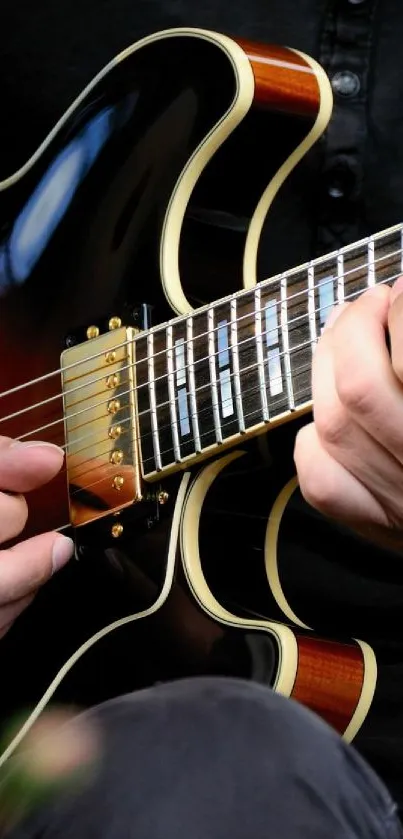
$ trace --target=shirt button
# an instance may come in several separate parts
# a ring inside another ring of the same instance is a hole
[[[330,169],[325,175],[324,181],[329,198],[336,202],[351,196],[353,192],[355,184],[355,179],[354,172],[347,166],[343,164],[338,164]]]
[[[334,92],[343,97],[347,98],[357,95],[361,88],[359,77],[354,73],[347,70],[336,72],[331,80],[331,84]]]

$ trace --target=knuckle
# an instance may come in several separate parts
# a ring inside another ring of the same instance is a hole
[[[305,473],[300,480],[300,487],[302,496],[309,505],[323,513],[330,513],[334,507],[337,500],[337,488],[334,483],[325,470],[319,471],[313,468]]]
[[[348,417],[345,411],[334,410],[322,411],[315,415],[315,423],[318,435],[326,449],[339,445],[345,439],[348,426]]]
[[[366,415],[373,413],[375,399],[374,384],[370,378],[361,374],[355,376],[353,370],[350,370],[348,375],[343,374],[336,383],[337,392],[340,400],[344,407],[350,412],[355,414]]]

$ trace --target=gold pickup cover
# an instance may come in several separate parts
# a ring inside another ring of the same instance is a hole
[[[71,523],[75,526],[83,525],[110,514],[140,500],[141,494],[138,449],[137,421],[135,413],[134,330],[130,328],[119,328],[64,351],[61,358],[66,448],[66,461]]]

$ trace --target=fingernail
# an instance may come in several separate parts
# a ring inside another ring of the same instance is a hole
[[[60,534],[55,540],[52,553],[52,560],[53,574],[59,570],[67,563],[74,553],[74,544],[73,540]]]
[[[20,447],[22,446],[26,448],[32,447],[49,448],[56,450],[64,456],[64,450],[60,447],[55,444],[48,442],[32,440],[33,441],[22,441],[16,440],[11,443],[10,448],[17,446]]]
[[[392,304],[396,299],[403,291],[403,277],[398,278],[392,287],[391,292],[391,296],[390,299]]]
[[[324,324],[323,331],[325,331],[333,326],[339,316],[341,312],[340,306],[336,304],[331,310]]]

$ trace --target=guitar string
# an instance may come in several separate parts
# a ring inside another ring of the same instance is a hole
[[[310,363],[306,363],[305,365],[302,365],[294,371],[294,375],[300,375],[304,372],[310,370]],[[220,423],[221,430],[225,430],[228,425],[232,425],[238,419],[234,416],[229,419]],[[280,405],[284,405],[284,396],[281,398],[270,402],[270,409],[273,410]],[[260,392],[261,390],[260,385],[247,389],[242,393],[243,397],[254,392]],[[259,367],[259,363],[254,363],[245,368],[243,368],[242,373],[246,373]],[[86,484],[85,488],[87,491],[98,484],[103,482],[106,478],[101,478],[100,480],[92,482],[91,484]],[[262,409],[261,407],[255,410],[244,413],[244,417],[246,418],[254,414],[260,414]],[[302,348],[312,346],[312,341],[308,341],[301,345],[297,348],[293,348],[292,352]],[[197,414],[199,420],[201,415],[206,411],[211,412],[211,406],[207,406],[206,408],[200,410]],[[173,448],[171,445],[169,448],[160,452],[160,456],[173,452]],[[301,394],[296,393],[295,386],[293,386],[293,396],[296,401],[301,398]],[[159,437],[165,428],[171,428],[171,422],[169,424],[158,429]],[[171,463],[164,464],[163,470],[172,465],[174,465],[176,461],[171,461]],[[72,496],[76,495],[83,491],[82,489],[78,489],[72,493]],[[211,434],[211,430],[201,434],[201,438]],[[147,437],[152,436],[152,431],[147,434],[142,436],[142,441]],[[159,404],[157,407],[169,406],[170,402]],[[232,402],[232,395],[228,400],[224,400],[223,406],[230,401]],[[232,372],[229,379],[233,379],[237,373]],[[87,469],[85,473],[87,475],[93,470]],[[175,408],[177,408],[177,398],[175,398]],[[258,422],[263,423],[264,419],[259,419]],[[283,376],[276,377],[282,381]],[[210,388],[209,383],[203,387]],[[309,390],[306,397],[310,397],[310,392]],[[61,529],[69,526],[68,524],[63,526]],[[272,383],[273,385],[276,379],[272,379]],[[190,419],[194,416],[191,412]],[[85,462],[79,466],[85,465],[86,461]],[[130,418],[124,422],[129,422]],[[287,409],[290,410],[288,403]],[[135,438],[134,443],[138,442]],[[296,409],[298,412],[298,404]],[[142,413],[150,413],[149,411]],[[285,353],[281,354],[285,356]],[[185,441],[186,443],[191,441]]]
[[[289,405],[289,397],[283,394],[279,399],[271,399],[269,405],[271,411],[281,406],[285,410],[292,411]],[[294,400],[300,402],[300,406],[307,403],[311,397],[310,389],[305,393],[303,389],[300,393],[294,384],[292,388]],[[309,362],[297,367],[293,374],[294,378],[310,370],[311,364]],[[237,422],[237,418],[234,414],[232,417],[220,423],[220,428],[225,431],[228,426],[233,426],[234,422]],[[259,384],[242,391],[243,398],[254,393],[262,392]],[[200,420],[202,414],[206,412],[211,413],[213,407],[209,406],[199,410],[197,414],[191,413],[189,419],[196,417]],[[243,414],[245,419],[255,414],[261,415],[262,410],[261,404],[260,407]],[[86,482],[85,489],[87,491],[105,480],[105,477],[100,479],[89,484]],[[247,373],[258,368],[260,363],[253,363],[240,372]],[[165,449],[160,452],[161,458],[166,454],[175,453],[172,444],[169,448]],[[311,347],[313,342],[308,341],[293,350]],[[158,429],[159,438],[163,431],[173,426],[170,423]],[[234,403],[232,395],[223,401],[223,407],[227,404]],[[283,375],[272,378],[271,383],[273,384],[277,381],[283,381]],[[163,465],[163,470],[175,464],[175,460],[171,461]],[[211,435],[212,429],[201,433],[201,438]],[[152,432],[148,432],[147,434],[141,435],[141,441],[152,436]],[[81,476],[77,471],[71,473],[70,480]],[[71,493],[72,497],[83,491],[81,487]],[[233,379],[239,374],[231,371],[229,378]],[[81,474],[89,475],[92,470],[87,468]],[[82,467],[91,460],[96,460],[92,458],[80,464],[78,468]],[[264,420],[259,416],[257,419],[257,424],[263,424]],[[157,407],[165,406],[169,406],[170,402],[159,404]],[[275,415],[267,421],[268,428],[271,421],[275,420]],[[182,447],[187,443],[192,442],[192,438],[182,443]],[[130,422],[130,418],[121,422],[123,424]],[[209,388],[211,384],[206,384],[203,388]],[[177,398],[175,398],[175,409],[177,406]],[[286,398],[288,401],[288,405],[284,404]],[[298,403],[295,409],[298,413]],[[241,439],[243,435],[238,431]],[[136,444],[139,441],[134,438]],[[94,471],[98,467],[94,466]],[[142,413],[150,413],[148,411]],[[67,527],[67,524],[62,527]],[[302,400],[302,393],[304,397]]]
[[[86,483],[85,487],[77,489],[70,493],[70,497],[78,496],[81,492],[90,490],[94,487],[104,482],[108,476],[104,476],[91,483]],[[100,468],[98,464],[93,467],[87,468],[80,474],[73,470],[70,472],[69,478],[72,483],[83,474],[87,476],[93,471]],[[220,423],[221,430],[225,429],[230,425],[237,421],[236,417],[232,417],[232,418]],[[265,424],[269,430],[271,422],[275,421],[275,416],[270,419],[265,423],[263,419],[259,416],[257,419],[257,424],[261,425]],[[261,414],[261,405],[259,408],[243,413],[245,419],[255,414]],[[259,393],[261,388],[257,385],[246,390],[244,395],[248,394]],[[271,402],[270,407],[273,409],[282,403],[284,403],[284,397],[275,402]],[[172,452],[173,454],[173,448],[171,445],[169,448],[165,449],[160,452],[161,457]],[[299,369],[298,375],[301,375],[303,370],[305,371],[309,370],[310,364],[302,365]],[[223,401],[223,406],[232,403],[232,397],[227,397],[229,398]],[[206,411],[211,411],[210,406],[198,412],[197,416],[200,417],[200,415]],[[200,435],[201,439],[211,434],[211,431],[206,431]],[[83,466],[91,462],[91,460],[95,460],[95,456],[94,458],[89,458],[82,464],[79,466]],[[109,448],[102,452],[98,453],[97,456],[98,457],[109,452]],[[175,465],[176,461],[171,461],[171,463],[166,464],[163,469],[167,468],[171,465]],[[248,370],[256,368],[256,365],[251,365]],[[289,406],[285,406],[285,409],[291,413]],[[235,432],[240,434],[240,443],[242,439],[242,434],[239,432]],[[298,411],[298,405],[295,409],[296,414]],[[185,444],[191,442],[193,441],[191,440],[185,442]],[[190,418],[197,415],[191,414]],[[151,436],[149,433],[144,436]],[[231,379],[234,375],[236,374],[231,374]],[[137,443],[138,439],[133,442]],[[167,425],[165,428],[171,427]],[[130,446],[129,451],[132,450]],[[65,525],[66,528],[69,525]]]
[[[195,412],[189,414],[189,419],[202,419],[204,414],[212,412],[212,406],[208,405]],[[293,378],[297,377],[310,370],[311,362],[307,362],[294,369]],[[260,384],[242,390],[242,396],[243,400],[252,393],[261,392]],[[240,370],[240,375],[252,372],[260,367],[259,362],[254,362]],[[75,447],[77,443],[92,437],[92,434],[74,440],[74,455],[78,455],[91,446],[85,446],[77,451]],[[292,353],[312,347],[312,341],[307,341],[292,349]],[[133,436],[133,442],[137,444],[152,436],[152,432],[148,432],[137,438]],[[271,410],[275,408],[284,402],[284,396],[276,401],[269,397]],[[283,383],[283,374],[271,378],[270,383],[273,387],[276,383]],[[171,399],[157,404],[156,409],[164,407],[169,408],[172,404]],[[171,422],[159,427],[159,435],[173,426]],[[233,403],[232,395],[222,401],[222,408]],[[234,416],[227,421],[220,423],[222,429],[234,422]],[[131,422],[131,416],[118,422],[121,427]],[[227,379],[232,380],[238,377],[238,372],[231,371]],[[210,382],[198,388],[197,392],[210,389]],[[137,414],[140,417],[150,414],[152,410],[148,409]],[[211,434],[211,429],[201,433],[201,438]],[[293,384],[293,391],[294,399],[298,399],[297,390]],[[174,396],[175,411],[178,407],[178,397]],[[277,358],[285,357],[286,352],[279,352]],[[79,464],[81,466],[95,458],[89,458]],[[172,448],[161,451],[161,455],[173,450]],[[109,447],[99,454],[105,454],[109,451]],[[186,396],[190,396],[190,392],[186,391]],[[183,441],[183,446],[190,441]],[[69,449],[68,444],[62,448]],[[250,415],[244,413],[244,417]]]
[[[87,491],[105,480],[105,477],[88,485],[88,483],[83,489],[79,489],[71,495],[79,494],[84,489]],[[311,366],[309,362],[307,365],[302,365],[295,371],[294,375],[296,374],[300,375],[303,369],[309,370]],[[274,409],[279,404],[284,403],[284,397],[282,398],[270,403],[270,409]],[[221,423],[221,429],[225,428],[228,424],[233,424],[235,418],[232,418],[226,422]],[[70,527],[70,523],[67,523],[57,528],[57,531],[60,532]],[[257,386],[256,387],[247,389],[246,393],[253,391],[259,392],[261,387]],[[172,446],[170,448],[161,452],[161,455],[173,451]],[[250,365],[250,369],[255,369],[259,367],[259,363]],[[306,347],[312,346],[312,342],[308,340],[305,344]],[[175,461],[173,463],[164,465],[163,470],[167,468],[170,465],[174,465]],[[246,417],[256,412],[254,411],[243,415]],[[206,432],[200,436],[202,437],[211,432]],[[206,408],[201,410],[211,410],[210,406]],[[235,374],[231,372],[230,376],[233,378]],[[135,437],[133,442],[137,443],[138,441]],[[267,424],[269,429],[270,423],[270,419]],[[164,427],[166,428],[170,428],[171,424]],[[163,429],[159,429],[159,434],[160,434]],[[67,472],[66,468],[61,474],[63,474],[63,472]],[[295,410],[298,411],[298,405]],[[265,421],[261,420],[259,421],[263,423]],[[200,416],[200,412],[198,412],[198,416]],[[151,436],[150,432],[147,436]],[[386,280],[382,282],[388,282]],[[357,292],[358,295],[361,292]],[[129,419],[126,421],[130,421],[130,417]],[[308,394],[310,398],[310,393]],[[294,396],[295,398],[295,391]]]
[[[294,371],[295,374],[301,374],[303,370],[308,370],[310,366],[310,363],[301,367]],[[284,398],[283,398],[271,403],[270,408],[274,409],[280,404],[284,402]],[[257,387],[255,388],[250,388],[243,392],[244,399],[247,394],[252,392],[253,390],[257,391],[260,389]],[[229,419],[228,422],[221,423],[221,428],[224,430],[226,426],[233,423],[234,419]],[[201,409],[198,413],[199,420],[201,416],[205,411],[210,411],[211,409],[209,405],[205,409]],[[244,368],[244,373],[250,370],[255,369],[258,365],[254,364],[247,367],[249,368]],[[164,450],[160,453],[162,457],[166,453],[173,451],[172,446],[168,449]],[[97,482],[93,482],[93,484],[87,484],[86,487],[87,490],[96,483],[98,483],[106,479],[104,478]],[[142,435],[142,442],[147,438],[145,437],[151,436],[150,432],[149,434]],[[159,436],[163,433],[164,427],[159,428]],[[89,462],[91,460],[87,458],[87,461],[83,461],[82,466]],[[306,342],[305,346],[307,347],[310,346],[311,342]],[[205,436],[210,432],[204,432],[201,437]],[[234,378],[234,373],[230,374],[230,378]],[[172,424],[168,424],[165,428],[170,428]],[[67,469],[63,469],[62,474],[67,471]],[[78,489],[77,492],[82,492],[82,489]],[[243,416],[249,416],[251,412],[245,415]],[[138,442],[135,438],[134,442],[136,443]],[[87,473],[92,470],[87,469]],[[97,454],[99,457],[102,452]],[[87,435],[86,434],[87,438],[92,435]],[[295,387],[294,389],[294,397],[295,395]],[[168,464],[164,464],[165,468]],[[83,450],[85,451],[86,446]],[[174,401],[177,402],[177,400]],[[168,404],[170,403],[165,403]],[[125,423],[120,423],[123,424]],[[184,441],[187,442],[189,441]]]
[[[199,421],[205,413],[210,413],[212,409],[210,405],[200,409],[196,414],[191,413],[189,417],[192,420],[195,416]],[[147,432],[138,438],[136,434],[133,438],[133,443],[137,445],[140,442],[144,442],[147,438],[152,437],[152,432]],[[261,392],[260,386],[254,386],[246,389],[242,392],[243,398],[253,393]],[[308,363],[297,368],[294,372],[294,376],[300,375],[304,372],[309,371],[311,365]],[[259,367],[259,363],[254,363],[242,369],[241,373],[246,373],[255,370]],[[270,409],[275,409],[284,402],[284,398],[270,402]],[[91,439],[93,437],[93,433],[83,436],[74,442],[74,444],[69,444],[75,446],[78,442]],[[299,349],[307,348],[311,346],[311,342],[307,341],[295,348],[293,352]],[[74,452],[75,456],[89,449],[93,444],[90,443],[79,450]],[[69,475],[70,481],[80,476],[76,471],[78,467],[74,470],[71,470]],[[235,420],[231,419],[220,423],[222,431]],[[171,422],[159,428],[159,436],[166,430],[171,428]],[[95,457],[85,458],[80,464],[81,468],[92,461]],[[124,426],[131,422],[131,417],[119,421],[119,426]],[[109,446],[105,450],[97,453],[97,458],[109,452]],[[165,406],[169,406],[170,402],[157,404],[157,409]],[[209,435],[211,431],[201,432],[201,439]],[[223,400],[223,406],[232,401],[232,397]],[[206,384],[197,390],[209,389],[211,384]],[[272,377],[272,384],[283,378],[282,377]],[[229,380],[233,379],[237,374],[230,371]],[[138,414],[141,416],[151,412],[149,409]],[[174,450],[171,448],[162,451],[161,455]],[[68,473],[66,467],[60,471],[61,475]],[[95,484],[86,485],[85,489],[87,490]],[[85,474],[88,474],[91,470],[86,467]],[[69,445],[62,446],[67,452]],[[177,408],[177,397],[175,397],[175,405]],[[83,492],[82,488],[76,492]],[[245,417],[250,415],[244,413]],[[295,386],[294,388],[294,396],[295,394]],[[102,482],[103,478],[98,482]]]
[[[0,422],[5,422],[14,419],[23,414],[44,406],[60,398],[67,393],[70,395],[88,386],[87,382],[78,385],[65,391],[55,394],[48,398],[28,406],[4,417],[0,418]],[[116,372],[121,373],[126,370],[139,365],[143,363],[147,363],[148,359],[154,359],[160,356],[165,356],[167,352],[166,348],[153,353],[142,359],[135,359],[133,363],[130,363],[121,367]],[[286,304],[288,309],[289,302],[294,300],[299,296],[309,294],[310,289],[303,289],[298,292],[283,299],[278,301],[277,300],[271,301],[277,307]],[[193,335],[191,339],[183,339],[183,347],[200,339],[220,330],[220,325],[216,325],[211,330],[195,335]],[[252,311],[237,317],[236,320],[237,326],[244,320],[255,317],[257,313],[263,314],[266,309],[265,305],[258,310],[254,309]],[[294,324],[299,320],[305,319],[307,315],[305,312],[288,321],[287,328]],[[90,384],[92,385],[105,380],[105,375],[108,371],[105,369],[101,375],[91,380]],[[347,277],[349,273],[356,273],[357,270],[368,268],[369,264],[368,262],[357,269],[353,269],[343,274],[343,282],[346,276]],[[396,251],[378,258],[378,262],[384,259],[393,257],[402,253],[402,251]],[[161,330],[161,334],[165,334],[165,330],[163,327],[159,326],[153,334],[158,334]],[[147,339],[148,331],[138,336],[137,340],[141,338],[145,340]],[[326,282],[335,281],[338,277],[333,276],[331,277],[326,277]],[[86,373],[69,380],[74,381],[84,376],[88,376],[88,373]],[[24,385],[18,387],[27,387],[39,380],[32,380],[32,382]],[[320,310],[320,306],[311,313],[315,314]],[[196,312],[195,315],[189,315],[186,319],[194,319]],[[10,390],[3,393],[0,396],[10,394]],[[138,388],[146,386],[146,382],[138,386]],[[344,295],[345,300],[349,300],[349,295]],[[199,359],[194,363],[199,363],[205,359]],[[250,295],[251,293],[251,289],[244,293]],[[318,284],[314,286],[314,290],[320,286]],[[76,364],[85,363],[86,359]],[[215,304],[211,304],[211,308],[215,308]],[[129,344],[131,340],[125,342],[125,345]],[[387,280],[391,281],[395,278],[392,277]],[[270,330],[275,332],[277,327]],[[119,347],[120,349],[124,346],[122,343]],[[260,289],[260,284],[255,288]],[[158,382],[158,377],[154,381]],[[377,285],[382,284],[379,281]],[[89,360],[96,356],[92,356]],[[68,367],[63,369],[69,369]],[[60,370],[54,372],[60,372]]]
[[[198,309],[189,314],[152,328],[136,335],[134,339],[129,339],[109,348],[108,352],[116,351],[141,338],[145,337],[149,334],[163,333],[169,325],[176,326],[185,322],[190,317],[195,317],[211,309],[215,309],[228,303],[232,300],[239,300],[254,293],[255,289],[243,289],[233,294]],[[305,288],[292,294],[287,294],[283,300],[272,301],[277,307],[286,304],[300,296],[307,295],[312,291],[316,291],[324,280],[327,282],[343,280],[351,274],[355,274],[369,267],[378,265],[381,261],[402,255],[403,249],[399,249],[388,253],[376,258],[371,262],[363,263],[357,267],[324,278],[318,283],[314,282],[311,287]],[[105,349],[99,352],[64,367],[60,367],[48,373],[0,393],[0,399],[14,394],[19,391],[43,382],[61,373],[105,355]],[[291,287],[301,281],[300,269],[296,269],[295,275],[285,272],[257,283],[256,289],[266,290],[272,284],[281,282],[285,278]],[[323,263],[316,265],[314,260],[303,273],[308,273],[309,267],[317,268],[322,267]],[[63,391],[50,398],[55,399],[63,397]],[[200,334],[197,338],[207,336],[208,332]],[[155,353],[153,357],[162,354],[165,350]],[[344,256],[343,251],[340,251],[340,255]],[[32,410],[31,406],[25,410]],[[134,365],[141,363],[135,361]],[[400,272],[395,276],[401,276]],[[389,278],[389,282],[395,278]]]
[[[179,325],[185,322],[189,317],[193,318],[209,309],[214,309],[231,301],[231,299],[236,299],[253,294],[255,289],[243,290],[199,309],[190,314],[157,326],[121,343],[112,347],[107,351],[112,351],[123,348],[132,342],[144,338],[149,334],[164,334],[169,325]],[[0,398],[11,395],[20,390],[41,382],[64,371],[74,368],[105,355],[105,350],[78,361],[37,378],[0,393]],[[370,263],[364,263],[357,267],[336,275],[325,277],[327,282],[338,280],[342,277],[344,282],[348,276],[369,267]],[[310,288],[306,288],[287,296],[282,300],[270,301],[279,307],[283,303],[288,303],[303,295],[309,295]],[[276,281],[280,283],[282,278],[290,279],[286,271],[282,274],[257,283],[257,289],[268,286]],[[374,261],[374,265],[386,259],[390,259],[395,256],[401,256],[403,251],[401,249],[379,257]],[[149,356],[154,358],[165,353],[165,348]],[[63,391],[49,398],[50,400],[57,399],[63,396]],[[312,290],[316,291],[320,287],[320,283],[313,283]],[[292,284],[297,284],[298,276],[291,278]],[[205,332],[195,337],[199,338],[207,336],[209,332]],[[37,405],[26,407],[26,410],[31,410]],[[81,374],[75,377],[72,381],[81,378]],[[142,363],[141,361],[134,361],[134,365]],[[77,389],[86,386],[81,384]],[[214,332],[220,327],[214,327]]]
[[[22,440],[34,434],[37,434],[64,423],[64,417],[62,416],[55,420],[30,430],[16,437],[17,440]],[[107,404],[113,399],[112,394],[110,394],[107,399],[99,401],[68,416],[70,420],[79,415],[80,416],[105,404]],[[305,314],[289,321],[287,329],[289,336],[298,326],[289,326],[301,319],[314,315],[321,311],[322,307],[318,307],[307,315]],[[280,353],[279,357],[288,356],[292,353],[300,350],[313,341],[308,341]],[[220,356],[224,350],[220,349],[209,355],[198,359],[194,362],[194,366],[207,361],[212,357]],[[262,338],[266,337],[276,331],[281,331],[281,324],[277,328],[266,330],[261,333]],[[362,289],[345,296],[345,301],[348,301],[362,294]],[[249,336],[238,343],[237,348],[249,342],[255,341],[255,336]],[[391,282],[401,274],[397,274],[393,276],[378,282],[378,286]],[[116,393],[116,398],[130,394],[134,390],[131,386],[127,391],[121,391]],[[166,380],[168,376],[167,372],[153,380],[155,384],[160,381]],[[148,382],[135,386],[136,393],[142,388],[148,386]],[[170,405],[170,401],[156,405],[156,409]],[[211,384],[200,386],[195,389],[196,394]],[[8,421],[15,415],[9,415],[8,417],[0,418],[0,422]],[[152,413],[150,408],[145,411],[139,412],[138,416],[148,413]],[[248,313],[247,317],[254,321],[254,313]],[[75,430],[87,424],[87,421],[76,427]],[[146,358],[140,362],[146,364],[148,359]],[[186,391],[187,396],[193,395],[188,391]],[[165,348],[164,352],[166,355],[167,351]],[[266,310],[260,309],[261,312]],[[226,347],[226,351],[230,351]],[[92,420],[88,419],[88,423]]]
[[[69,478],[71,482],[75,479],[79,478],[80,474],[76,469],[86,466],[85,472],[81,473],[87,475],[93,470],[90,468],[88,469],[87,464],[96,458],[87,458],[74,470],[70,472]],[[106,480],[104,476],[98,480],[88,484],[87,482],[84,488],[79,488],[72,493],[71,496],[77,495],[84,490],[87,491],[98,484]],[[201,409],[196,414],[190,413],[190,420],[195,416],[200,420],[203,414],[210,413],[212,409],[211,406],[207,406]],[[278,399],[270,399],[270,409],[274,410],[281,405],[284,405],[284,395]],[[258,385],[248,388],[243,391],[243,398],[254,393],[260,393],[262,388]],[[294,376],[301,375],[305,372],[309,371],[311,364],[307,363],[299,366],[294,372]],[[228,426],[234,424],[234,417],[230,418],[232,419],[224,420],[220,423],[221,430],[225,431]],[[259,364],[258,363],[254,363],[245,368],[241,372],[247,373],[258,368]],[[261,412],[261,408],[257,409],[257,410],[244,413],[245,419],[255,413]],[[142,441],[152,436],[152,432],[149,432],[141,436],[140,440]],[[159,429],[159,435],[166,429],[171,428],[171,424],[169,423]],[[299,346],[299,349],[311,347],[311,342],[309,341]],[[161,451],[161,456],[170,452],[173,451],[172,447]],[[211,431],[201,432],[201,439],[211,434]],[[120,421],[119,425],[124,425],[130,422],[131,418]],[[223,406],[230,403],[232,400],[232,396],[223,401]],[[140,441],[135,434],[132,442],[137,445]],[[282,376],[272,378],[272,384],[281,379],[282,381]],[[98,452],[97,457],[108,453],[109,447],[103,452]],[[228,378],[232,379],[238,374],[231,372]],[[298,393],[294,387],[293,389],[295,398],[298,399]],[[67,473],[67,469],[65,468],[59,473],[62,475]],[[90,447],[86,446],[80,451],[84,451]],[[60,529],[64,529],[70,525],[66,524]],[[166,464],[165,468],[169,465],[174,465],[175,461],[170,464]],[[209,388],[209,383],[203,387]],[[93,435],[86,435],[87,439]],[[170,405],[168,402],[163,405]],[[270,419],[267,424],[270,425]],[[94,470],[98,467],[95,465]],[[286,409],[290,409],[288,405]],[[259,422],[263,422],[263,420],[259,420]],[[276,418],[273,416],[272,420]],[[149,413],[149,411],[143,413]],[[177,403],[176,398],[175,401]]]

